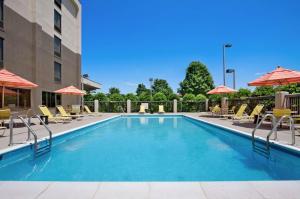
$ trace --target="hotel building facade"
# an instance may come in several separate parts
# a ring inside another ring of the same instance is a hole
[[[58,105],[80,104],[80,97],[76,96],[64,96],[53,93],[53,91],[72,85],[81,88],[81,2],[78,0],[0,0],[0,69],[3,68],[39,85],[38,87],[31,90],[12,88],[7,88],[4,102],[6,107],[15,108],[31,108],[37,111],[37,106],[42,104],[52,108]]]

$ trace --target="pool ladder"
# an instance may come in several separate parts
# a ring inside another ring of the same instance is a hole
[[[37,157],[50,151],[51,150],[52,142],[52,132],[40,117],[39,115],[34,115],[30,117],[27,117],[27,122],[25,118],[21,116],[11,117],[9,125],[10,125],[10,140],[9,144],[10,146],[14,144],[13,137],[13,129],[14,119],[18,119],[22,121],[23,124],[27,127],[28,131],[27,141],[29,141],[32,134],[34,138],[33,150],[34,148],[34,156]],[[45,128],[49,134],[49,137],[44,140],[40,142],[38,142],[38,139],[36,131],[31,128],[31,119],[36,117]]]
[[[276,123],[276,117],[272,114],[267,114],[261,119],[260,123],[258,118],[257,123],[257,124],[255,128],[253,129],[252,134],[252,145],[254,150],[261,152],[268,155],[270,154],[270,138],[274,133],[274,140],[277,140],[277,129],[279,125],[281,125],[284,120],[288,120],[289,122],[289,126],[291,133],[292,131],[291,141],[291,145],[294,145],[295,143],[295,132],[294,119],[290,116],[286,115],[282,116]],[[266,145],[267,146],[263,147],[256,145],[256,141],[255,134],[256,131],[262,124],[267,118],[271,118],[272,124],[272,128],[270,132],[268,134],[266,138]]]

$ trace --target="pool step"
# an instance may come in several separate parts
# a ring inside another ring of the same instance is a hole
[[[35,153],[35,157],[37,157],[46,153],[50,152],[51,150],[51,143],[50,145],[49,140],[47,140],[47,144],[46,144],[43,146],[38,146],[38,147]]]
[[[271,157],[270,156],[270,149],[269,151],[266,147],[255,145],[253,145],[253,151],[257,153],[266,157],[267,158]]]

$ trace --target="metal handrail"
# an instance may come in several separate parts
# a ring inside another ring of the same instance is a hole
[[[257,120],[257,124],[255,128],[253,129],[252,134],[252,145],[255,146],[255,134],[256,130],[260,127],[265,120],[270,117],[272,118],[272,126],[274,127],[276,124],[276,119],[274,115],[272,114],[267,114],[260,120],[262,121],[258,122],[259,121],[259,117]],[[275,129],[276,133],[275,131],[275,135],[274,139],[277,139],[277,128]],[[273,127],[272,129],[272,134],[273,132]]]
[[[25,125],[28,129],[28,130],[34,137],[34,142],[35,152],[37,149],[37,136],[35,132],[25,120],[24,118],[20,116],[16,116],[15,118],[13,117],[11,117],[10,122],[10,139],[9,146],[13,145],[13,129],[14,119],[20,119]]]
[[[37,117],[38,119],[46,129],[48,131],[49,135],[49,144],[51,148],[52,142],[52,135],[53,133],[52,132],[45,123],[40,117],[39,115],[35,115],[36,119]]]
[[[295,143],[295,131],[294,120],[291,116],[287,115],[285,115],[281,117],[278,121],[273,127],[272,129],[267,136],[267,148],[269,151],[269,141],[270,137],[276,129],[276,140],[277,138],[277,127],[281,124],[284,119],[288,119],[289,120],[289,124],[290,130],[292,133],[291,145],[294,145]]]
[[[38,149],[37,136],[36,132],[32,129],[30,124],[31,118],[35,117],[36,118],[41,122],[44,127],[45,127],[49,134],[48,144],[50,149],[52,145],[52,132],[40,117],[39,115],[35,115],[33,116],[28,118],[28,122],[26,122],[24,118],[21,116],[11,117],[10,122],[10,137],[9,146],[13,145],[13,127],[14,119],[19,119],[24,123],[28,130],[28,137],[26,141],[29,141],[30,139],[30,134],[32,134],[34,138],[34,152],[36,156]]]

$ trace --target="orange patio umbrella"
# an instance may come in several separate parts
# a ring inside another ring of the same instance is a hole
[[[231,88],[227,87],[223,85],[221,85],[217,87],[206,93],[209,94],[226,94],[233,93],[237,92],[237,91]]]
[[[295,83],[299,83],[300,81],[300,72],[293,70],[286,69],[282,67],[278,66],[277,69],[273,70],[273,71],[266,74],[253,81],[248,83],[249,86],[266,86],[281,85],[285,85]]]
[[[69,87],[64,88],[54,91],[56,93],[68,95],[78,95],[82,96],[86,94],[85,91],[83,91],[73,86],[67,86]]]
[[[5,87],[25,88],[34,88],[38,86],[38,85],[31,82],[17,75],[12,73],[5,69],[1,69],[3,70],[0,70],[0,86],[2,86],[2,107],[4,107],[4,103]]]

